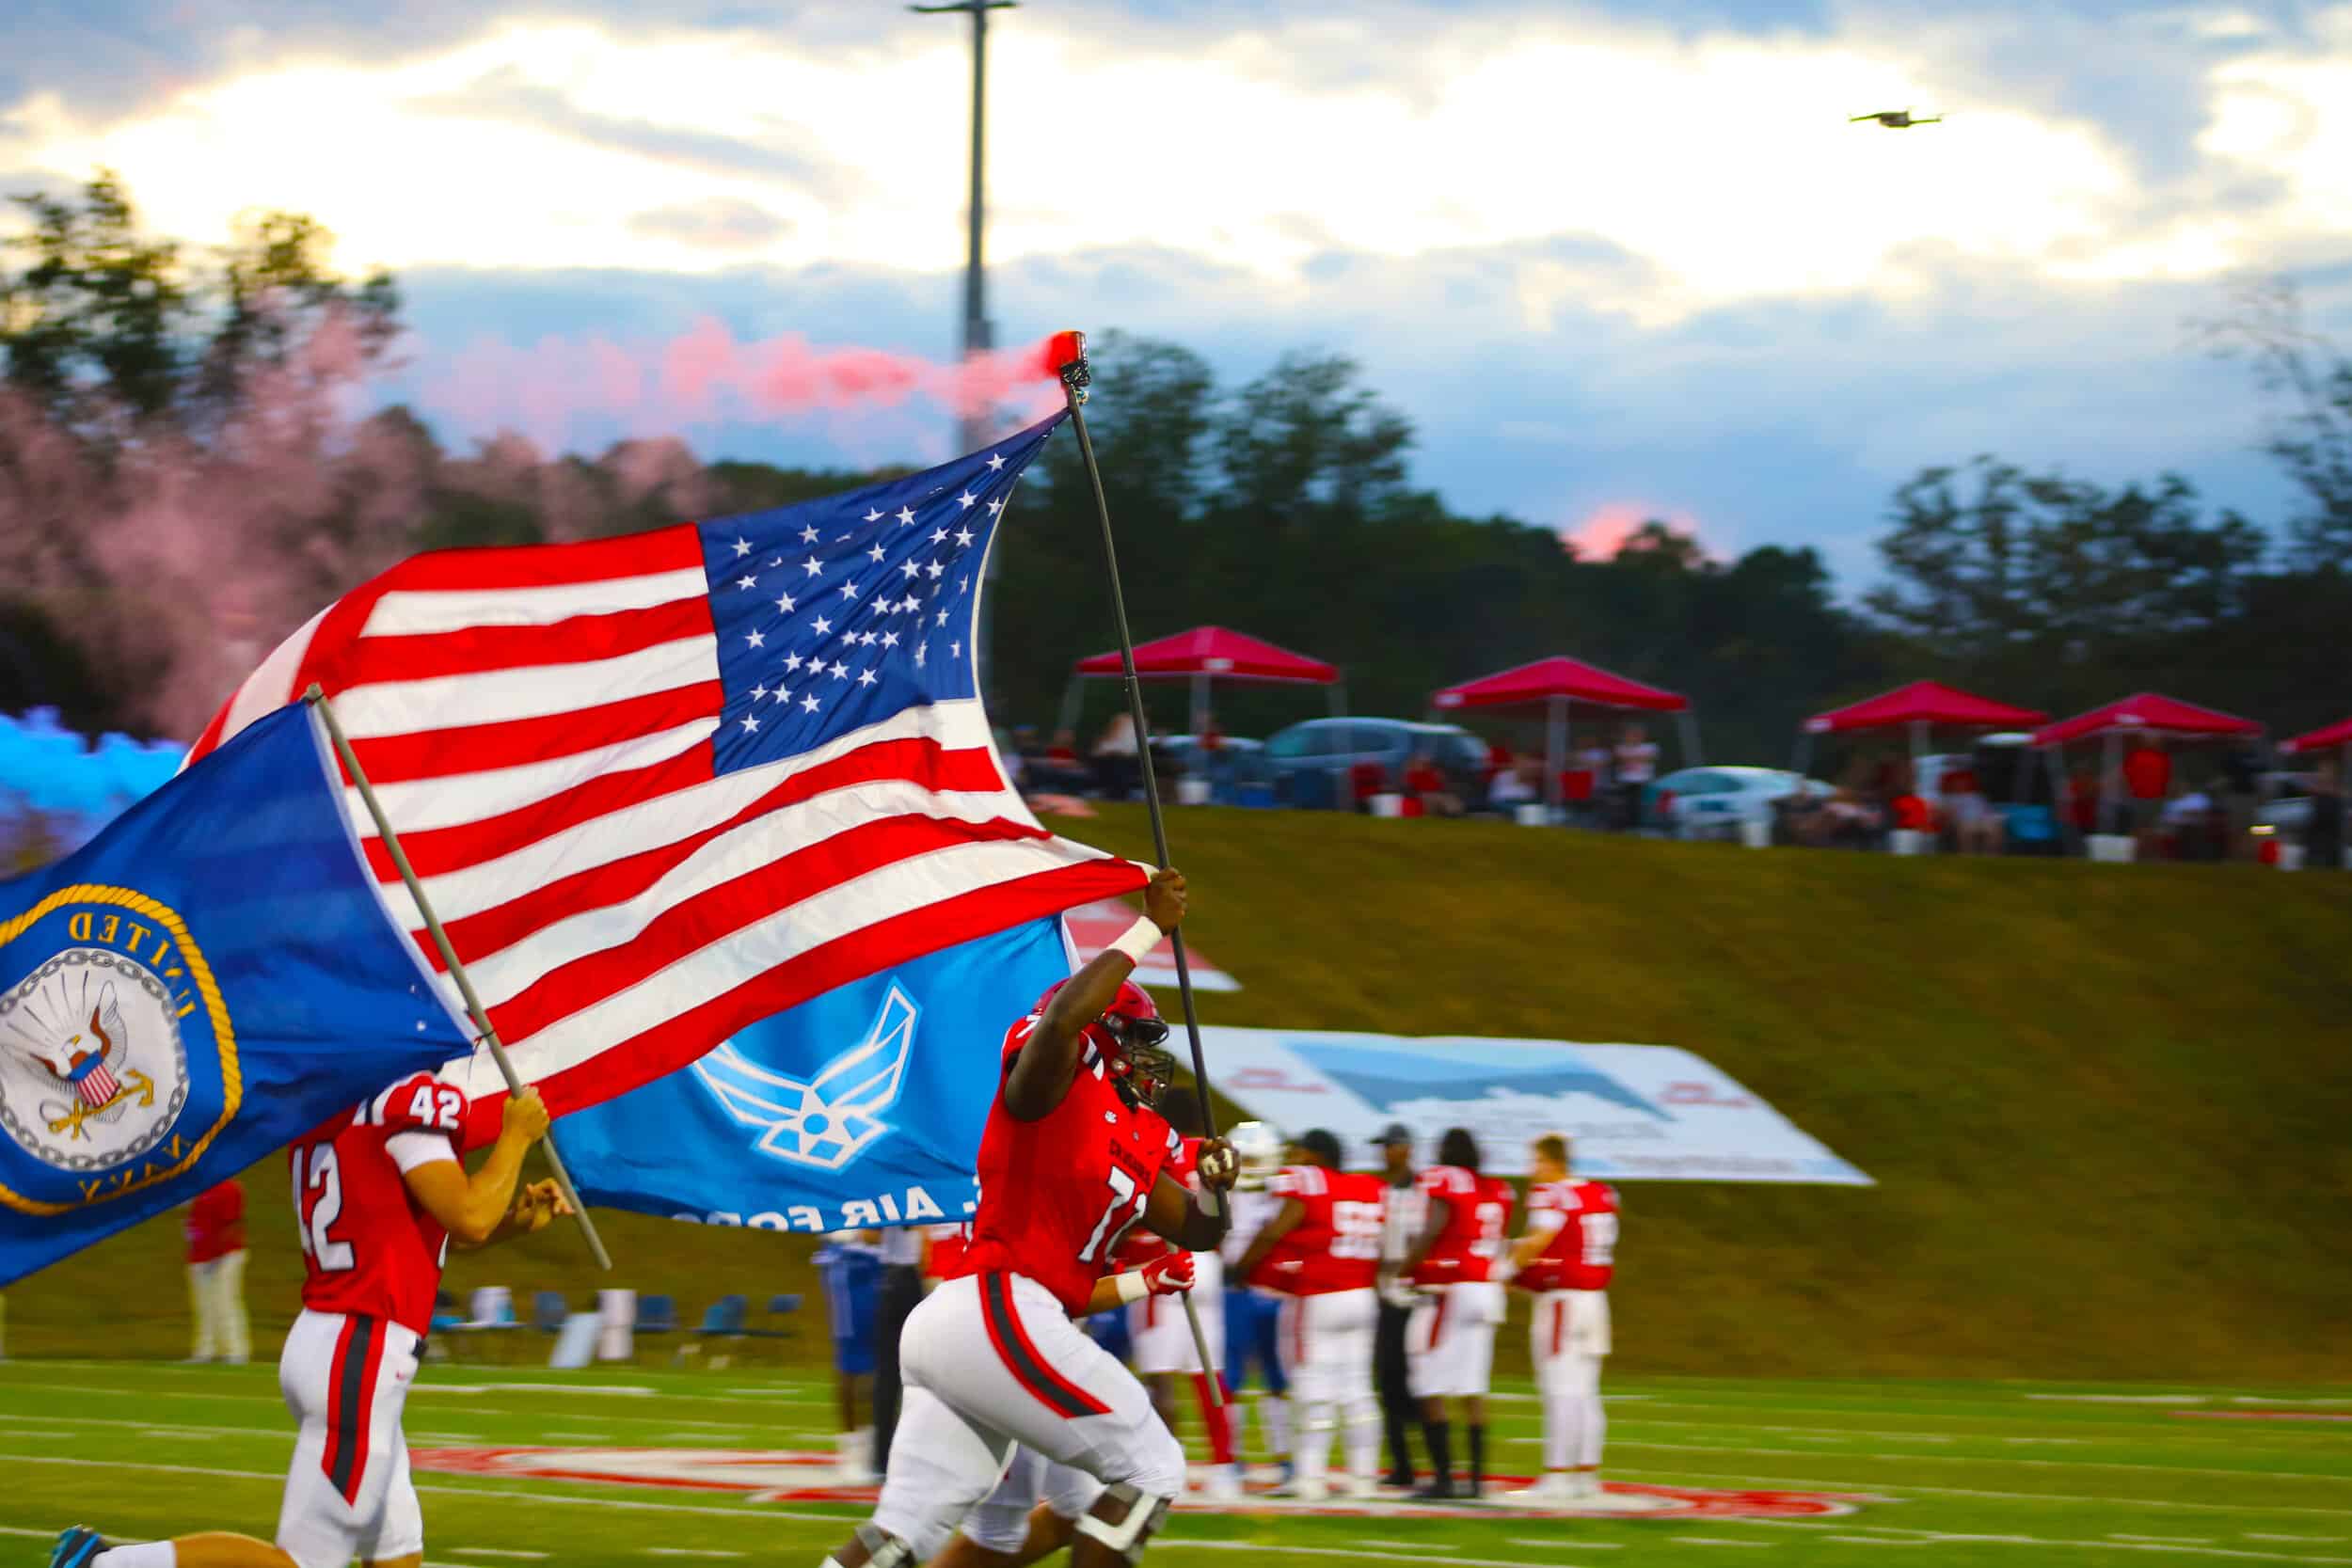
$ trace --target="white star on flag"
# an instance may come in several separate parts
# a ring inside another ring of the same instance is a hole
[[[861,670],[857,683],[862,687],[868,687],[877,684],[877,678],[871,669]]]
[[[748,647],[757,648],[764,646],[764,633],[756,629],[745,635]]]
[[[800,535],[801,541],[804,543],[816,543],[819,537],[818,531],[813,526],[804,526]]]
[[[733,548],[737,557],[740,558],[749,554],[753,546],[747,539],[739,537],[734,543]]]
[[[976,504],[976,499],[967,491],[959,496],[959,504],[967,511]]]
[[[988,460],[988,466],[992,471],[997,471],[1002,469],[1004,466],[1004,460],[1000,454],[992,454]]]
[[[897,515],[899,522],[903,525],[911,525],[914,520],[914,515],[911,508],[903,507]]]
[[[782,594],[776,602],[779,611],[787,614],[792,613],[796,607],[796,603],[788,594]]]
[[[815,634],[821,637],[829,633],[832,628],[831,624],[827,619],[821,616],[817,616],[814,621],[812,628]]]

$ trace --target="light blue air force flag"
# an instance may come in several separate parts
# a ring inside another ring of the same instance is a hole
[[[693,1063],[614,1100],[568,1115],[562,1121],[563,1145],[587,1202],[693,1221],[808,1232],[963,1221],[976,1206],[975,1164],[981,1133],[994,1097],[1004,1034],[1073,966],[1058,919],[1047,919],[935,952],[831,991],[748,1028]]]
[[[396,1079],[466,1053],[469,1041],[438,1000],[415,950],[392,924],[340,807],[338,783],[308,709],[296,705],[271,716],[135,805],[89,844],[59,863],[0,886],[0,1286],[170,1207],[235,1173]]]

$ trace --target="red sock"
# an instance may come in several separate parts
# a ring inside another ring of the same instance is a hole
[[[1220,1465],[1232,1463],[1234,1458],[1231,1415],[1231,1392],[1220,1373],[1217,1386],[1225,1393],[1223,1405],[1213,1405],[1210,1400],[1207,1375],[1195,1373],[1191,1378],[1210,1444],[1213,1462]]]

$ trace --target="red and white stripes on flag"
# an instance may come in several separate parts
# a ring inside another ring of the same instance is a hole
[[[1046,833],[1007,783],[978,699],[970,695],[920,700],[776,760],[722,766],[713,741],[745,700],[727,689],[712,611],[711,524],[583,543],[436,552],[406,561],[334,604],[279,646],[239,689],[198,742],[195,757],[317,683],[324,689],[517,1069],[558,1114],[608,1099],[693,1060],[745,1024],[892,964],[1143,883],[1141,868]],[[396,918],[441,965],[354,789],[345,804]],[[494,1101],[502,1085],[485,1055],[447,1070],[473,1095]]]

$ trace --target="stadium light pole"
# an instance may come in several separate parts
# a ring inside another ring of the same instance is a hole
[[[972,22],[972,81],[969,182],[967,211],[967,247],[961,354],[967,360],[991,347],[991,333],[985,307],[984,257],[984,224],[985,66],[988,12],[1016,8],[1019,0],[958,0],[951,4],[910,5],[909,10],[921,14],[968,13]],[[985,421],[980,409],[966,409],[960,423],[960,451],[973,451],[985,440]]]
[[[918,14],[968,13],[972,22],[972,82],[970,155],[967,212],[967,261],[965,273],[962,355],[967,363],[991,346],[991,331],[985,309],[984,228],[985,63],[988,12],[1017,8],[1018,0],[955,0],[941,4],[912,4],[907,8]],[[974,667],[977,692],[985,703],[991,661],[988,592],[997,578],[1001,554],[992,546],[988,553],[974,634]],[[985,409],[967,405],[959,418],[957,453],[977,451],[987,436]]]

